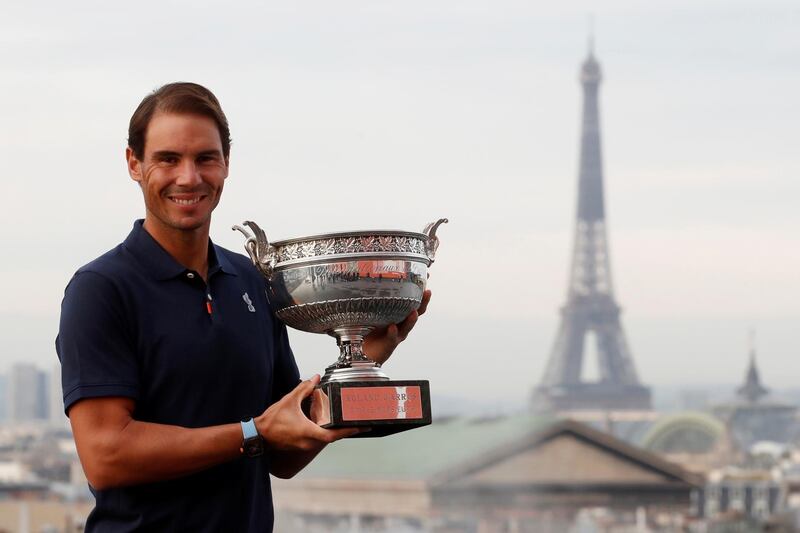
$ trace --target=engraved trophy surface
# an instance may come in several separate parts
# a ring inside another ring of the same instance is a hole
[[[256,267],[269,281],[270,296],[276,306],[276,316],[289,326],[303,331],[328,334],[336,338],[340,353],[338,359],[326,369],[320,383],[329,400],[330,422],[322,427],[370,427],[371,431],[356,436],[381,436],[429,424],[431,420],[429,383],[422,380],[390,380],[378,365],[363,354],[363,340],[372,330],[401,322],[420,305],[428,276],[428,267],[433,263],[439,243],[436,231],[446,218],[427,225],[422,233],[385,230],[342,232],[291,239],[270,243],[262,229],[252,221],[243,222],[251,231],[237,225],[232,227],[246,235],[245,249]]]

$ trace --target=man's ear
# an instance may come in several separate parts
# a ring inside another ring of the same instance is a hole
[[[130,147],[127,147],[125,153],[128,171],[131,178],[138,183],[142,183],[142,166],[141,161],[138,160]]]

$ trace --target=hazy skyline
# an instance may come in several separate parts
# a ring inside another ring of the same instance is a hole
[[[0,370],[23,358],[50,369],[62,291],[75,269],[120,242],[143,211],[141,195],[126,174],[123,153],[129,115],[147,91],[172,80],[195,80],[216,91],[228,116],[234,141],[230,177],[212,225],[212,239],[238,252],[243,241],[229,226],[254,219],[275,239],[332,230],[390,227],[417,230],[438,217],[450,217],[429,282],[435,296],[428,314],[386,367],[392,378],[430,378],[434,391],[451,395],[479,390],[488,398],[524,398],[539,379],[556,333],[558,308],[564,303],[575,206],[581,96],[576,74],[586,54],[588,12],[595,13],[595,50],[604,74],[600,97],[607,210],[615,292],[641,380],[648,385],[740,381],[745,372],[748,329],[755,328],[762,378],[771,387],[800,383],[800,341],[795,333],[800,316],[800,157],[795,146],[800,115],[800,9],[795,2],[679,2],[653,6],[630,1],[560,5],[516,1],[415,2],[241,3],[223,8],[213,2],[144,2],[123,6],[91,2],[6,5],[0,18],[0,155],[3,165],[0,235],[3,245],[0,323]],[[336,355],[333,339],[292,332],[293,344],[303,375],[321,371]]]

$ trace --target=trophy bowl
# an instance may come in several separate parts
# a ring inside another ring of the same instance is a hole
[[[385,381],[389,379],[377,364],[363,354],[362,341],[372,330],[401,322],[420,305],[428,276],[428,268],[433,263],[439,242],[435,230],[448,219],[440,219],[427,225],[422,233],[386,230],[341,232],[269,242],[263,230],[253,221],[243,222],[252,232],[240,226],[232,227],[246,235],[245,249],[256,267],[269,281],[269,294],[275,305],[277,317],[292,328],[313,333],[326,333],[336,338],[340,352],[338,360],[327,368],[320,383],[356,381]]]

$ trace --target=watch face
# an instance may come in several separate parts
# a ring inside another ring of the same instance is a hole
[[[256,437],[245,440],[243,444],[243,450],[244,454],[250,457],[254,457],[263,454],[263,441],[260,437]]]

